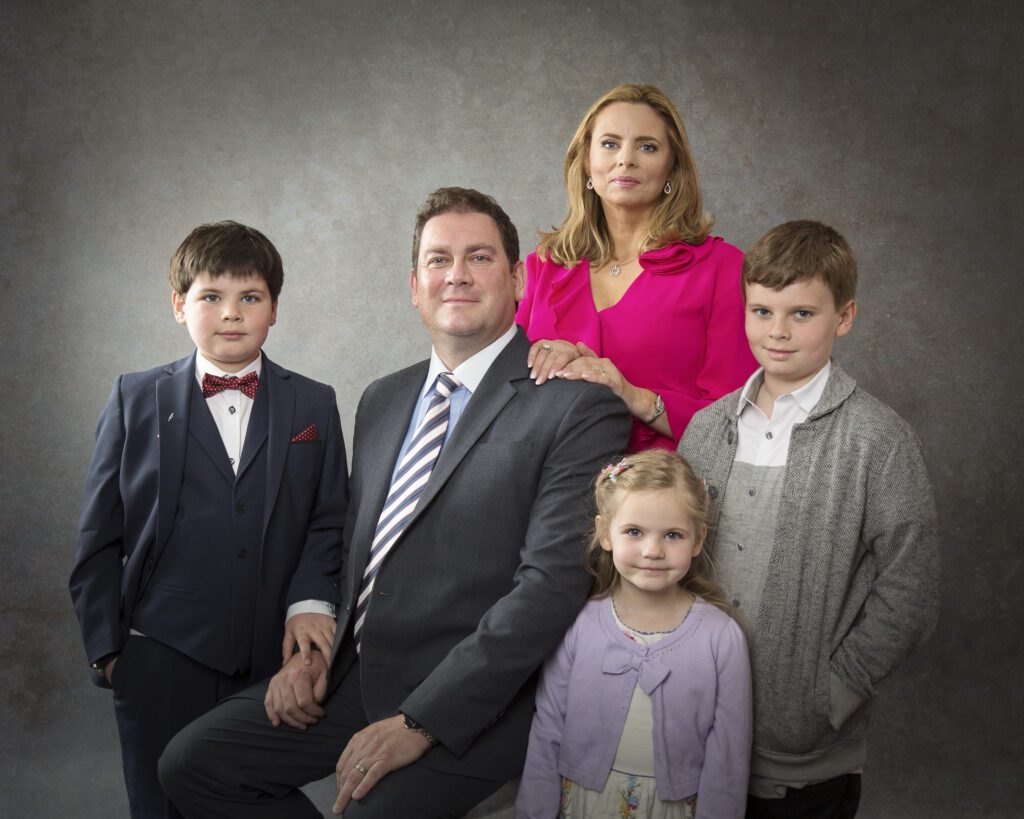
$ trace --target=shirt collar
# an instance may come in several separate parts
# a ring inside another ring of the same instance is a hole
[[[202,353],[197,351],[196,358],[196,378],[201,384],[203,376],[207,373],[222,377],[229,377],[236,376],[241,377],[251,372],[255,372],[260,376],[262,367],[262,353],[252,362],[240,371],[236,373],[230,373],[226,372],[212,363],[204,357]]]
[[[515,336],[516,324],[512,323],[505,333],[462,363],[452,371],[461,384],[471,393],[475,391],[491,366],[499,355]],[[437,354],[436,350],[432,349],[428,374],[421,395],[431,388],[438,374],[449,371]]]
[[[803,412],[809,414],[820,400],[832,368],[830,359],[810,381],[791,393],[788,393]],[[749,378],[741,391],[736,411],[737,415],[741,414],[747,405],[755,405],[757,394],[764,381],[764,367],[757,369]],[[785,396],[777,396],[777,400]]]

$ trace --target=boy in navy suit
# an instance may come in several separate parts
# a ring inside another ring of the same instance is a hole
[[[70,588],[96,684],[112,688],[132,817],[177,817],[157,781],[157,760],[171,736],[224,698],[271,674],[297,649],[307,658],[314,647],[330,655],[339,585],[341,537],[347,503],[347,465],[334,389],[276,366],[260,350],[274,321],[284,273],[279,252],[262,233],[232,221],[196,227],[174,254],[170,275],[175,320],[186,326],[198,352],[166,366],[120,376],[99,421],[94,455],[88,473]]]

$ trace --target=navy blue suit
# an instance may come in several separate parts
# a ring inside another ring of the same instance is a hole
[[[113,680],[132,812],[153,814],[133,797],[133,787],[151,788],[156,781],[155,761],[169,737],[218,698],[278,670],[286,609],[290,604],[309,599],[337,602],[343,526],[347,504],[346,459],[334,389],[278,367],[265,357],[236,476],[196,381],[194,355],[168,365],[119,377],[99,422],[94,456],[88,473],[70,586],[89,662],[118,653]],[[187,680],[195,678],[198,699],[157,729],[129,714],[131,708],[175,710],[175,702],[163,703],[149,691],[131,690],[148,685],[155,666],[173,678],[166,694],[172,702],[191,697]],[[315,424],[317,440],[292,441],[300,432]],[[130,748],[146,746],[141,770]],[[128,637],[131,629],[143,633],[145,638]],[[98,673],[93,680],[106,687],[106,680]],[[126,732],[160,735],[125,737]],[[144,700],[131,705],[133,695]]]

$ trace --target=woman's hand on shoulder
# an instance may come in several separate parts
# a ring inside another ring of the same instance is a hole
[[[584,380],[605,385],[611,389],[614,393],[628,402],[627,397],[632,389],[632,385],[628,383],[611,359],[600,357],[583,342],[579,342],[576,346],[578,357],[573,360],[566,366],[554,373],[555,377],[563,378],[567,380]]]
[[[556,373],[564,368],[571,362],[580,357],[581,354],[575,345],[568,341],[541,339],[533,343],[529,351],[527,364],[531,369],[530,376],[539,385],[554,377]]]

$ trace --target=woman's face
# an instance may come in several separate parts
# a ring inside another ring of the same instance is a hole
[[[606,208],[610,206],[652,212],[662,196],[664,187],[674,164],[674,158],[663,119],[649,106],[639,103],[618,102],[607,106],[595,118],[588,157],[588,175],[592,178],[594,190]]]

